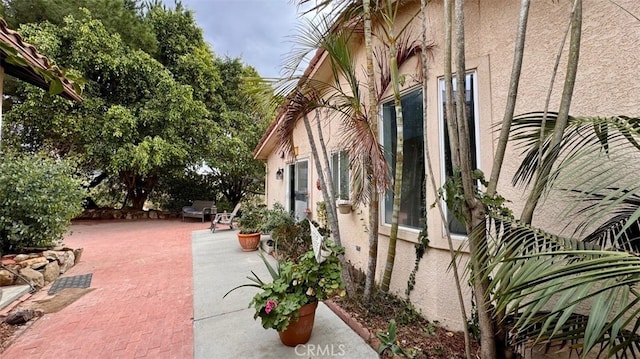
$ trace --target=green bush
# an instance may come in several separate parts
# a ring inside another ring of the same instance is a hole
[[[0,159],[0,251],[5,252],[15,251],[24,247],[41,247],[54,245],[56,241],[61,240],[65,232],[71,223],[71,219],[82,212],[81,202],[85,194],[80,182],[73,174],[73,168],[66,162],[37,157],[8,158]]]

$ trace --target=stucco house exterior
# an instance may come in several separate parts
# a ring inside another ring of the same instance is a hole
[[[405,184],[401,209],[399,239],[391,290],[403,295],[415,259],[414,246],[427,216],[430,246],[422,261],[410,299],[428,320],[436,320],[454,331],[462,328],[453,276],[449,269],[450,258],[444,228],[447,224],[454,234],[454,247],[465,243],[465,234],[451,216],[443,223],[437,210],[430,205],[438,199],[433,191],[425,190],[422,92],[419,56],[414,56],[399,69],[406,79],[402,87],[405,128]],[[585,0],[582,42],[577,81],[570,113],[574,115],[621,115],[640,116],[640,82],[636,76],[640,68],[640,21],[629,14],[640,15],[640,2],[633,0],[618,0],[616,4],[603,0]],[[465,4],[467,99],[473,123],[476,165],[488,176],[498,135],[494,125],[501,121],[505,110],[513,56],[520,2],[504,0],[466,0]],[[255,158],[266,161],[266,205],[281,203],[301,217],[307,215],[316,220],[318,202],[324,201],[317,185],[318,177],[304,126],[301,119],[293,132],[295,158],[284,155],[278,146],[277,129],[283,117],[281,112],[264,135],[255,152]],[[556,57],[570,17],[572,1],[532,0],[516,114],[543,110]],[[443,1],[430,1],[427,10],[427,37],[433,44],[429,62],[426,119],[427,142],[433,162],[436,181],[441,186],[450,167],[447,160],[443,120],[443,44],[444,40]],[[347,258],[354,265],[365,270],[368,252],[367,206],[358,206],[349,213],[339,215],[340,231]],[[340,119],[323,111],[320,119],[326,145],[330,152],[333,176],[339,193],[348,198],[349,159],[342,151]],[[523,189],[511,186],[511,179],[519,163],[520,152],[510,143],[498,192],[510,201],[509,206],[518,214],[523,206]],[[380,203],[378,278],[382,275],[390,230],[391,205],[388,196],[381,196]],[[562,206],[548,198],[537,210],[533,221],[561,231],[566,221]],[[379,107],[380,142],[388,146],[391,137],[392,95],[389,89]],[[420,10],[420,1],[404,1],[397,24],[398,28],[412,20],[409,30],[420,40],[421,17],[411,17]],[[330,82],[331,75],[326,55],[319,51],[306,71],[311,78]],[[550,109],[557,110],[564,77],[566,46],[553,90]],[[364,39],[358,37],[353,46],[359,70],[365,68]],[[366,87],[365,70],[357,73]],[[470,301],[470,288],[465,285],[466,297]],[[315,114],[310,117],[315,132]]]

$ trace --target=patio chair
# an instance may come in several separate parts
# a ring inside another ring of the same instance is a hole
[[[229,226],[229,229],[233,229],[233,224],[232,222],[237,213],[240,208],[240,203],[238,203],[235,207],[233,211],[230,213],[217,213],[213,219],[212,218],[211,226],[210,228],[212,232],[215,232],[217,223],[218,224],[224,224]]]

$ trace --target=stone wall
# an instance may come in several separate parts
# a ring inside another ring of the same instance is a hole
[[[83,249],[74,249],[63,247],[44,251],[26,254],[10,254],[2,256],[1,261],[2,265],[0,268],[0,286],[7,286],[25,284],[29,284],[39,289],[52,282],[76,264],[79,260]]]
[[[145,211],[140,210],[102,209],[88,209],[75,219],[124,219],[128,220],[147,219],[163,219],[180,218],[180,212],[157,211],[153,210]]]

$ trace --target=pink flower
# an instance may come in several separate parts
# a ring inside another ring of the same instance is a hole
[[[270,299],[266,301],[265,312],[268,314],[274,309],[277,307],[277,303],[274,301]]]

